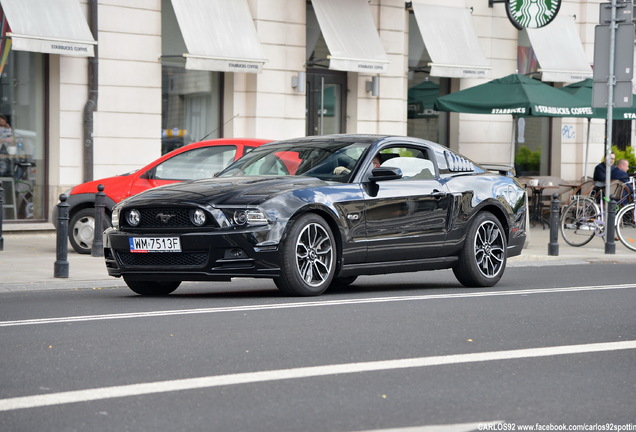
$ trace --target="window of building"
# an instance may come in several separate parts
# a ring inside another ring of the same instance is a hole
[[[307,39],[306,52],[307,75],[306,90],[306,118],[307,136],[339,133],[344,133],[346,129],[346,110],[347,72],[329,69],[329,51],[311,3],[307,3],[306,7],[307,19],[306,35]]]
[[[0,117],[0,178],[4,192],[3,221],[21,220],[42,221],[46,220],[46,201],[47,189],[45,172],[46,158],[45,150],[44,111],[45,56],[44,54],[10,50],[10,40],[3,38],[0,44],[0,113],[4,117]]]
[[[551,123],[550,118],[544,117],[523,117],[514,120],[517,122],[515,141],[515,168],[518,176],[525,176],[550,175],[550,151],[551,147],[550,132]]]
[[[517,72],[520,74],[533,77],[540,78],[539,64],[526,31],[522,30],[518,34],[517,63]]]
[[[550,175],[550,156],[552,143],[550,131],[551,121],[549,117],[529,117],[516,119],[515,152],[515,167],[518,176]],[[519,31],[518,44],[517,69],[518,73],[535,78],[540,78],[539,65],[526,31]]]
[[[221,121],[222,83],[222,73],[196,70],[186,70],[183,55],[187,50],[170,0],[162,0],[162,154],[187,144],[205,139],[220,138],[223,133]]]
[[[430,66],[431,60],[421,36],[414,14],[410,13],[409,18],[409,62],[408,85],[408,106],[407,135],[427,139],[448,146],[448,113],[434,111],[433,105],[437,97],[449,93],[450,79],[430,76]]]

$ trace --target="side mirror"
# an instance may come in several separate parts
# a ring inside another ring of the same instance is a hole
[[[372,170],[371,176],[369,176],[369,180],[372,182],[401,179],[403,174],[400,168],[394,167],[377,167]]]

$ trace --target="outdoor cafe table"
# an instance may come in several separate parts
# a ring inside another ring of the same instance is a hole
[[[542,217],[542,199],[543,191],[547,189],[559,189],[561,186],[551,185],[526,185],[532,192],[530,214],[530,223],[536,222],[540,222],[545,229],[545,225],[549,225],[549,221]]]

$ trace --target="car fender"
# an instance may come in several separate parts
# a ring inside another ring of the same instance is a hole
[[[499,200],[493,199],[488,199],[481,202],[475,209],[469,220],[469,223],[472,223],[472,221],[477,214],[483,211],[486,211],[494,215],[502,224],[508,235],[510,230],[509,216],[506,216],[511,214],[511,209],[503,205]]]
[[[341,219],[342,215],[334,208],[320,203],[313,203],[303,207],[296,212],[294,214],[289,220],[296,219],[302,215],[311,212],[320,215],[330,226],[334,232],[334,234],[338,234],[342,235],[342,231],[344,231],[344,227],[342,226]]]
[[[75,213],[85,208],[95,208],[96,194],[94,193],[80,193],[78,194],[69,195],[66,202],[69,205],[68,210],[69,221]],[[105,196],[104,199],[105,210],[108,216],[110,214],[116,202],[107,196]],[[52,222],[55,227],[57,227],[59,215],[59,207],[56,205],[53,209]]]
[[[339,252],[337,255],[337,265],[336,274],[339,273],[344,261],[348,262],[351,257],[358,252],[346,246],[346,240],[349,236],[347,234],[348,229],[342,222],[342,217],[336,209],[322,204],[314,203],[298,209],[286,223],[280,241],[281,244],[285,242],[289,232],[289,222],[299,218],[303,215],[309,213],[313,213],[318,215],[323,218],[330,227],[337,243],[337,248]],[[362,254],[364,256],[365,249]]]
[[[327,193],[314,196],[304,194],[303,190],[294,191],[286,200],[292,199],[299,204],[293,213],[286,215],[279,222],[285,225],[281,228],[282,233],[279,241],[284,242],[289,231],[288,226],[289,221],[296,219],[302,215],[311,212],[320,215],[330,226],[337,242],[339,251],[339,266],[341,261],[350,262],[358,262],[363,259],[366,252],[366,242],[356,241],[363,236],[366,230],[364,213],[364,200],[362,188],[358,185],[349,184],[349,188],[345,185],[332,186],[338,188],[342,201],[335,202],[331,201],[320,202],[319,196],[331,196]],[[346,202],[344,208],[341,202]]]

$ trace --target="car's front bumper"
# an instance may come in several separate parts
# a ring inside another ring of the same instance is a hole
[[[104,254],[108,275],[116,277],[123,276],[131,280],[226,281],[233,277],[261,277],[270,278],[279,277],[281,270],[280,256],[277,245],[257,246],[258,242],[252,232],[219,233],[209,232],[186,233],[178,234],[181,245],[181,252],[152,252],[148,253],[130,252],[129,237],[144,237],[144,235],[121,232],[111,228],[106,231],[104,237]],[[152,234],[147,237],[157,237],[162,235]]]

